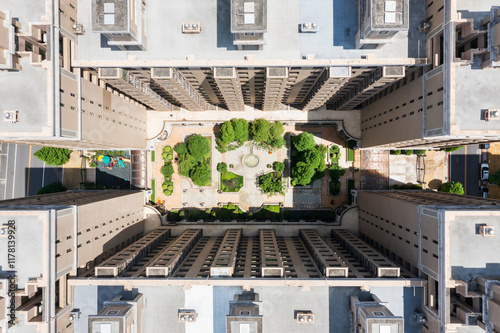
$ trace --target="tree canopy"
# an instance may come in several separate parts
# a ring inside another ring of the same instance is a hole
[[[198,134],[189,137],[187,144],[188,151],[191,156],[196,160],[199,161],[210,152],[210,140]]]
[[[259,142],[264,142],[268,141],[271,124],[270,122],[264,119],[258,119],[254,121],[253,121],[250,126],[250,133],[254,141]]]
[[[452,181],[451,182],[447,182],[442,184],[438,189],[438,191],[455,194],[464,195],[464,190],[463,186],[460,182],[456,182]]]
[[[311,182],[312,178],[315,174],[315,169],[309,165],[304,162],[300,161],[292,168],[291,173],[292,178],[295,183],[294,185],[300,185],[305,186],[309,184]]]
[[[43,147],[33,154],[34,156],[43,161],[47,164],[57,166],[63,165],[68,162],[69,158],[70,158],[71,150],[62,148],[48,147]]]
[[[211,170],[209,165],[205,164],[197,164],[190,172],[190,176],[194,184],[200,186],[205,186],[210,184],[211,180]]]
[[[249,124],[247,120],[239,118],[236,118],[231,120],[233,127],[235,135],[235,140],[240,142],[242,144],[248,141],[249,133]]]
[[[303,132],[299,135],[292,138],[293,142],[296,149],[300,152],[313,148],[315,145],[313,134],[307,132]]]
[[[164,177],[169,178],[174,172],[173,166],[171,162],[167,162],[161,169],[161,173],[162,173]]]
[[[229,121],[225,121],[221,126],[220,131],[220,140],[225,143],[229,143],[230,142],[235,141],[235,131],[233,125],[233,123]]]

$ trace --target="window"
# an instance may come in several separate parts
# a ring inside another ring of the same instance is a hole
[[[373,314],[375,316],[384,316],[384,313],[380,311],[374,311]]]
[[[388,35],[389,33],[389,31],[380,31],[376,34],[381,35]]]

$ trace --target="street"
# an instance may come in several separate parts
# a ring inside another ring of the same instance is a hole
[[[61,181],[63,169],[52,166],[46,166],[44,162],[33,156],[36,151],[42,147],[7,143],[1,143],[0,166],[0,200],[35,195],[40,188],[55,181]]]
[[[449,164],[450,170],[450,181],[459,182],[463,184],[466,195],[476,196],[480,196],[480,178],[479,172],[481,160],[481,150],[477,144],[466,146],[450,154]]]

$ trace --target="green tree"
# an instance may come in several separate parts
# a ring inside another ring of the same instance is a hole
[[[210,140],[204,137],[199,134],[197,134],[189,137],[187,144],[188,151],[189,153],[195,160],[199,161],[203,160],[201,159],[210,152]]]
[[[224,173],[227,172],[227,164],[224,162],[220,162],[222,163],[218,163],[217,168],[217,169],[220,173]]]
[[[413,150],[405,150],[403,151],[405,155],[409,156],[413,154]]]
[[[296,185],[304,185],[302,186],[308,185],[311,181],[311,180],[315,173],[315,169],[313,168],[309,165],[301,161],[300,161],[292,168],[291,173],[291,175],[292,179]]]
[[[300,135],[293,137],[292,141],[296,149],[300,152],[311,149],[315,146],[314,137],[313,139],[313,134],[306,132],[302,132]]]
[[[39,195],[52,193],[63,192],[67,190],[68,189],[61,184],[63,183],[57,182],[53,182],[39,189],[36,194]]]
[[[438,191],[449,193],[464,195],[465,191],[464,193],[463,185],[461,183],[452,181],[451,182],[447,182],[442,184],[438,189]]]
[[[277,172],[283,172],[285,169],[285,164],[281,162],[275,162],[273,166],[274,170]]]
[[[169,178],[174,172],[173,166],[171,162],[167,162],[161,169],[161,172],[165,178]]]
[[[176,153],[180,155],[181,154],[187,154],[188,152],[187,143],[183,142],[177,144],[174,149]]]
[[[220,140],[223,142],[227,143],[231,142],[235,140],[235,131],[233,127],[233,125],[231,121],[227,121],[222,124],[222,125],[220,129]]]
[[[194,167],[196,163],[195,159],[190,155],[188,154],[182,154],[180,155],[179,156],[179,165],[178,170],[179,174],[186,177],[190,177],[190,172]]]
[[[390,154],[391,153],[393,155],[400,155],[401,154],[401,150],[391,150]]]
[[[190,171],[190,175],[191,179],[195,185],[201,186],[205,186],[210,185],[211,179],[211,172],[210,167],[206,164],[198,164]]]
[[[320,164],[322,156],[324,160],[324,157],[318,149],[311,149],[305,151],[302,156],[302,161],[309,165],[311,167],[315,169],[317,169]]]
[[[235,140],[240,142],[241,144],[246,142],[247,140],[248,142],[249,132],[249,124],[247,120],[240,118],[236,118],[231,120],[233,127],[235,135]]]
[[[43,147],[33,154],[34,156],[43,161],[47,164],[57,166],[63,165],[68,162],[69,158],[70,158],[71,150],[62,148],[48,147]]]
[[[278,121],[273,122],[270,127],[269,138],[270,141],[278,140],[278,139],[282,138],[284,132],[284,128],[282,123]]]
[[[258,119],[254,121],[253,121],[250,126],[250,133],[254,141],[259,142],[267,142],[269,138],[269,134],[271,125],[270,122],[264,119]]]

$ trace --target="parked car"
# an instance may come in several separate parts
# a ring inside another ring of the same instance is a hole
[[[489,168],[488,163],[481,163],[480,170],[480,179],[484,181],[485,180],[487,181],[489,178]]]
[[[479,144],[479,148],[482,149],[489,149],[490,145],[489,143],[482,143],[484,144]]]
[[[484,198],[488,198],[489,194],[489,190],[487,186],[484,185],[480,187],[481,197]]]

